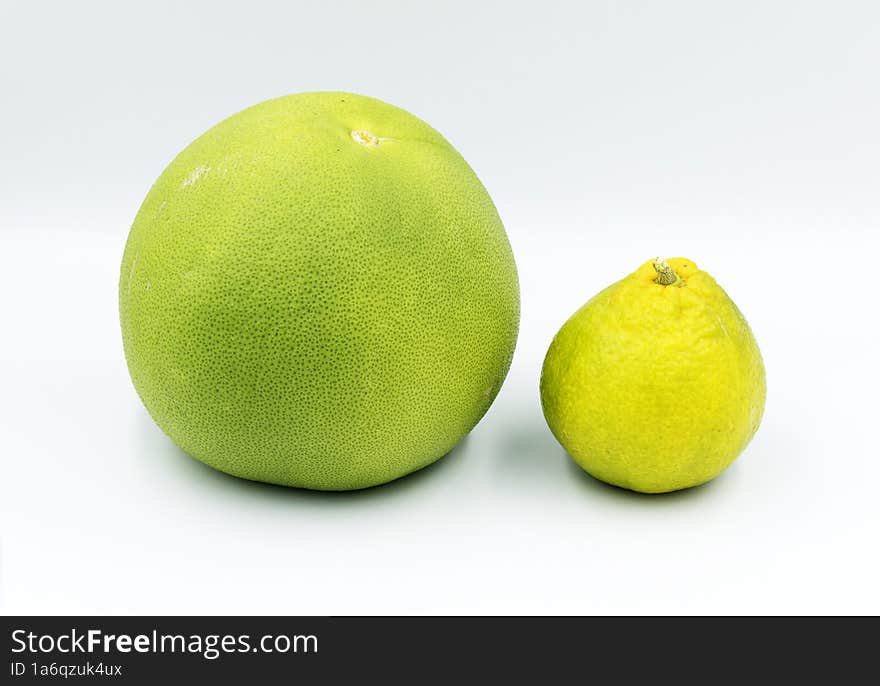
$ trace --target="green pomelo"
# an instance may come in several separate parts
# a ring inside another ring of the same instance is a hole
[[[468,164],[438,132],[412,115],[375,99],[343,93],[307,93],[270,100],[236,114],[205,133],[176,157],[151,188],[132,226],[121,265],[119,299],[124,348],[133,384],[156,423],[183,450],[214,468],[247,479],[322,490],[357,489],[387,482],[430,464],[451,450],[476,424],[491,405],[508,371],[518,331],[519,299],[516,267],[504,229],[491,199]]]

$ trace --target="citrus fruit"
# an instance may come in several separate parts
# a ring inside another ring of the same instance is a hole
[[[468,164],[439,133],[415,116],[375,99],[344,93],[295,94],[258,104],[219,123],[183,150],[157,179],[134,219],[120,268],[119,305],[125,355],[133,384],[156,423],[183,450],[212,467],[243,478],[312,489],[347,490],[381,484],[428,465],[450,451],[486,413],[507,374],[518,332],[519,294],[515,264],[504,228],[490,197]]]
[[[692,487],[711,480],[731,464],[753,437],[762,418],[766,391],[764,367],[758,345],[743,315],[714,279],[689,259],[650,260],[629,276],[607,288],[581,307],[562,327],[551,343],[543,365],[540,387],[542,407],[552,433],[571,456],[586,472],[607,483],[648,494]]]

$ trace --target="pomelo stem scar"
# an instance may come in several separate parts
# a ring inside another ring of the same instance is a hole
[[[380,139],[371,132],[364,130],[353,130],[351,133],[351,137],[359,144],[367,146],[375,146],[379,145]]]

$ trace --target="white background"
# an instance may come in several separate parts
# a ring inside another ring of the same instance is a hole
[[[3,1],[0,5],[0,448],[0,609],[5,613],[880,613],[880,451],[877,446],[880,331],[880,5],[870,2],[335,3],[48,3]],[[118,326],[116,280],[127,230],[149,186],[175,154],[210,125],[257,101],[296,91],[340,89],[372,95],[403,107],[436,126],[471,163],[497,202],[517,257],[522,287],[522,332],[510,376],[489,414],[458,449],[429,469],[384,487],[347,494],[320,494],[249,483],[219,474],[182,454],[148,418],[127,378]],[[601,485],[575,467],[550,435],[541,414],[536,386],[543,355],[556,329],[591,295],[655,255],[688,256],[715,276],[748,317],[765,356],[769,391],[764,425],[736,464],[710,485],[668,496],[642,496]]]

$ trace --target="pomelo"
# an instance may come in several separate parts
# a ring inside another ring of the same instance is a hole
[[[357,489],[387,482],[430,464],[451,450],[475,425],[491,405],[508,371],[517,335],[519,308],[517,273],[507,235],[492,200],[468,164],[440,134],[415,116],[378,100],[353,94],[324,92],[293,95],[261,103],[220,122],[181,152],[157,179],[134,220],[122,260],[119,289],[120,316],[126,358],[133,384],[154,421],[184,451],[214,468],[247,479],[321,490]]]

